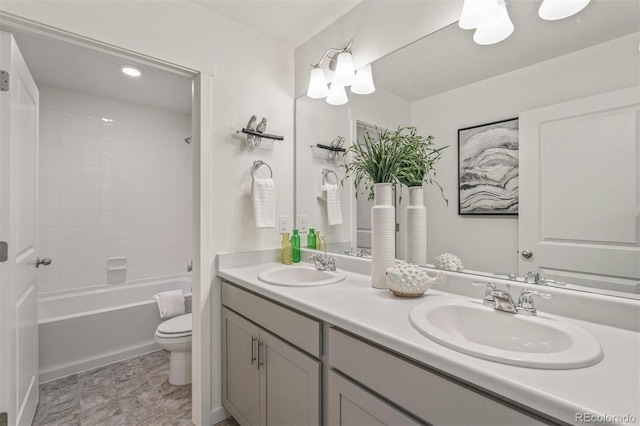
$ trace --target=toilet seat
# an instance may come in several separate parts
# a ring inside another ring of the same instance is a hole
[[[192,313],[181,315],[168,320],[160,324],[157,329],[155,335],[160,338],[165,339],[175,339],[189,337],[192,335]]]

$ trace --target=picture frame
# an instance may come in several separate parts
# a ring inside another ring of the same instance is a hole
[[[519,201],[519,163],[518,159],[519,143],[519,118],[508,119],[460,129],[458,131],[458,186],[459,190],[458,215],[496,215],[511,216],[518,215]]]

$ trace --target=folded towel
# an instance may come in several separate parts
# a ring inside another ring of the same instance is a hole
[[[185,314],[186,310],[185,303],[185,298],[181,290],[161,292],[153,296],[157,303],[161,319],[168,319],[180,315]]]
[[[327,207],[328,225],[338,225],[343,223],[342,213],[341,209],[340,200],[340,196],[337,184],[331,184],[325,183],[323,186],[323,190],[326,191],[327,197]]]
[[[252,195],[255,219],[257,228],[271,228],[275,227],[275,188],[273,180],[270,178],[254,178],[252,184]]]

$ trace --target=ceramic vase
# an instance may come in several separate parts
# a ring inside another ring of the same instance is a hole
[[[427,210],[424,204],[424,191],[422,186],[409,187],[409,204],[405,210],[405,222],[406,226],[405,239],[405,258],[406,262],[426,267],[427,261]]]
[[[393,192],[391,184],[383,183],[374,184],[374,205],[371,210],[371,274],[372,286],[375,288],[384,289],[388,288],[386,280],[386,270],[394,265],[395,259],[395,208],[392,203]]]

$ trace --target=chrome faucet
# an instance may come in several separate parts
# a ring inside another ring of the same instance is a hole
[[[530,271],[525,274],[524,281],[529,283],[546,286],[550,284],[556,286],[563,286],[568,283],[560,281],[545,278],[541,277],[539,273],[537,273]]]
[[[336,271],[336,264],[339,260],[333,256],[326,259],[326,254],[325,257],[319,255],[313,255],[308,258],[313,261],[317,270]]]
[[[487,283],[479,282],[474,282],[473,286],[486,286],[485,296],[483,301],[483,305],[501,311],[511,313],[519,313],[525,315],[533,316],[537,315],[537,311],[534,306],[532,296],[538,296],[547,299],[551,299],[553,295],[532,290],[526,288],[522,288],[517,307],[510,293],[510,287],[509,283],[506,290],[497,289],[495,284],[491,282]]]

